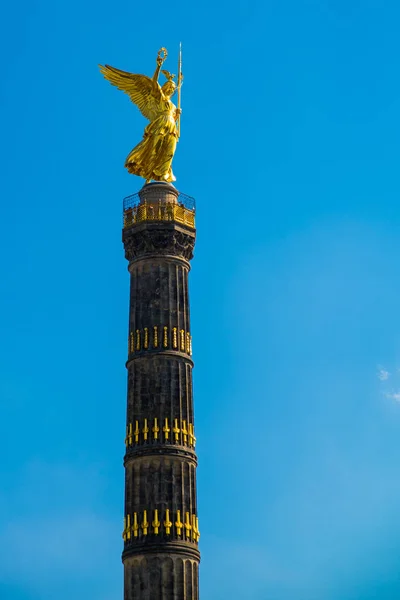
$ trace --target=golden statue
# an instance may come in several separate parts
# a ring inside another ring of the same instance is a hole
[[[100,70],[108,81],[129,95],[132,102],[137,105],[141,112],[150,122],[145,129],[143,139],[130,153],[125,162],[125,166],[130,173],[143,177],[148,184],[151,180],[169,182],[176,181],[172,171],[172,161],[179,136],[179,126],[181,110],[180,105],[180,92],[183,79],[181,71],[181,49],[179,56],[177,85],[173,80],[176,76],[166,71],[161,71],[168,79],[161,87],[158,82],[161,67],[167,56],[166,48],[160,48],[156,60],[157,66],[152,79],[144,75],[128,73],[107,65],[100,65]],[[178,108],[172,103],[171,98],[178,89]]]

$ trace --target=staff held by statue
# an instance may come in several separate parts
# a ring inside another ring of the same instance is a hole
[[[178,62],[178,100],[177,104],[178,112],[177,135],[179,140],[180,135],[181,123],[181,88],[183,80],[182,69],[182,44],[180,43]]]

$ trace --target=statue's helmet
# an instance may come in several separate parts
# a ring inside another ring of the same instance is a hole
[[[177,87],[174,81],[175,75],[170,73],[169,71],[163,70],[162,71],[162,72],[168,80],[162,85],[162,88],[163,92],[171,96],[175,91]]]
[[[162,88],[163,92],[170,96],[172,96],[174,92],[175,92],[177,87],[175,83],[172,79],[170,79],[162,85]]]

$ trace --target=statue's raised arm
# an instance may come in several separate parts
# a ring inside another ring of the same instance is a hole
[[[137,105],[143,116],[151,122],[145,129],[143,139],[131,152],[126,160],[125,165],[129,172],[145,178],[147,183],[153,180],[171,182],[175,180],[172,170],[172,160],[175,152],[178,135],[177,134],[176,120],[180,113],[170,99],[176,91],[176,85],[173,80],[175,76],[166,71],[162,71],[167,80],[161,88],[158,82],[161,67],[167,56],[166,48],[162,48],[158,53],[156,61],[156,69],[152,79],[144,75],[134,74],[117,69],[108,65],[100,66],[101,71],[106,79],[113,85],[128,94],[132,102]]]

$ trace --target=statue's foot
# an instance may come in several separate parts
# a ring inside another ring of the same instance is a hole
[[[174,176],[172,172],[171,173],[167,173],[167,174],[163,176],[163,180],[168,183],[171,183],[172,181],[176,181],[176,177]]]

